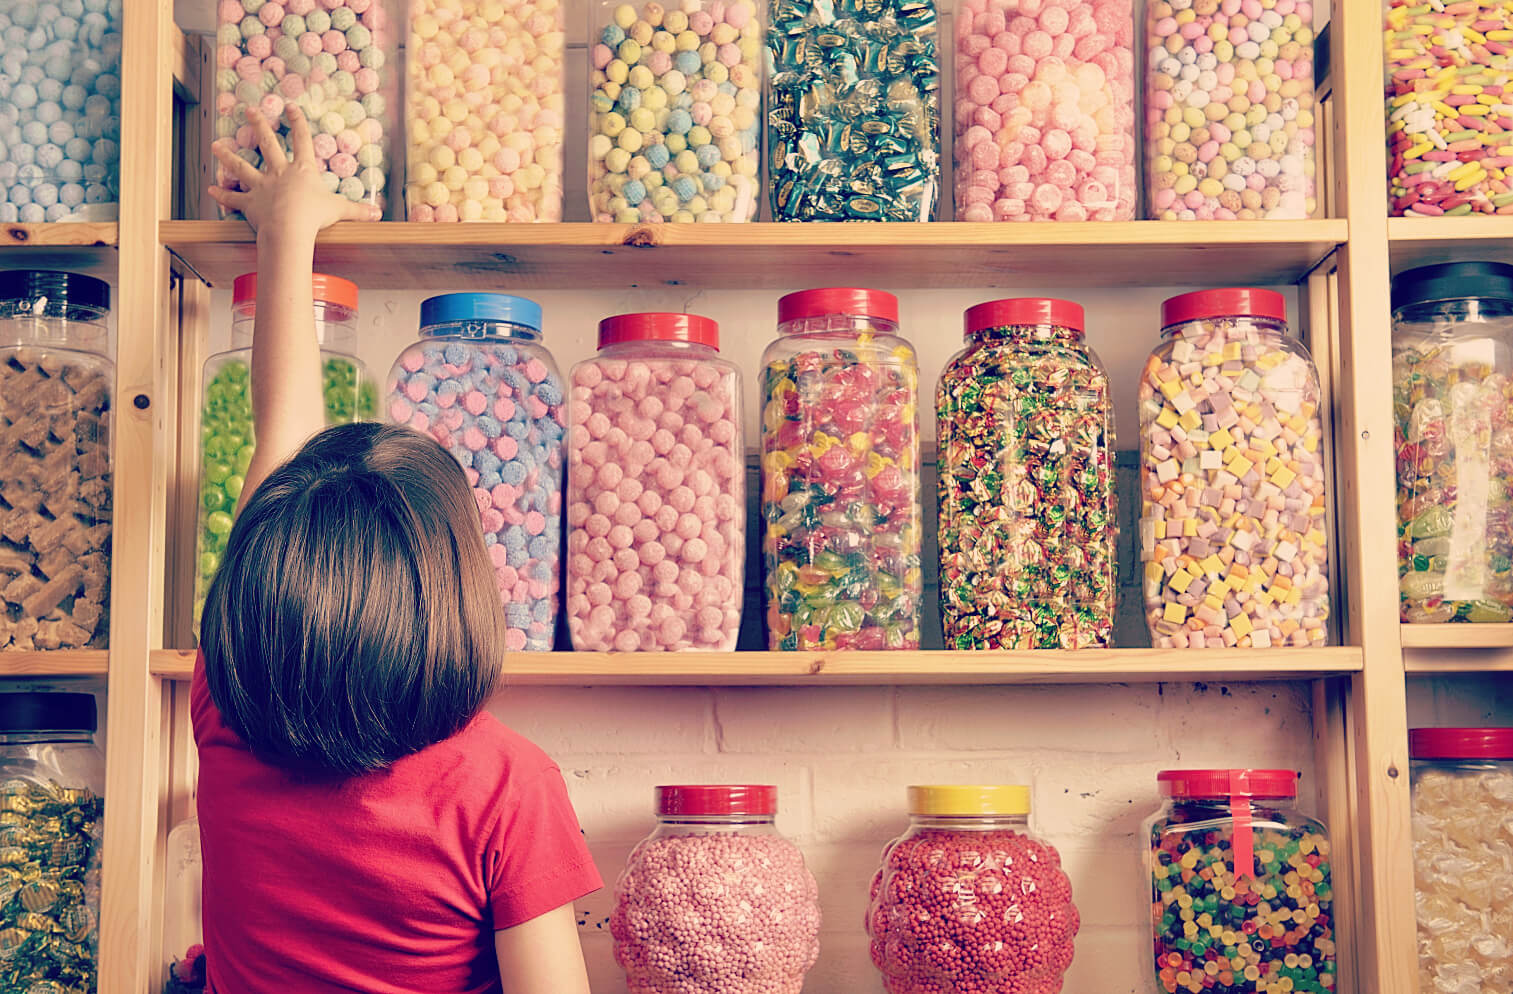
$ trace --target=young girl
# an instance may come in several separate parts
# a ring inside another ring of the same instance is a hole
[[[319,230],[338,220],[375,220],[378,211],[325,191],[306,120],[292,105],[288,112],[294,161],[287,161],[267,121],[248,111],[264,157],[261,173],[220,143],[215,155],[246,192],[211,188],[216,201],[243,214],[257,231],[258,288],[252,371],[256,449],[228,549],[207,597],[192,691],[193,722],[200,756],[198,795],[204,862],[204,925],[210,989],[219,994],[359,992],[366,994],[587,994],[588,985],[571,902],[601,886],[556,767],[540,750],[483,711],[503,662],[505,624],[475,502],[459,465],[435,442],[406,428],[361,424],[325,429],[311,286],[314,241]]]

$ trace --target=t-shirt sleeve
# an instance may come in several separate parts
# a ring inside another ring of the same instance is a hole
[[[495,831],[491,834],[485,862],[494,930],[508,929],[600,889],[604,884],[593,862],[572,807],[559,769],[554,764],[536,772],[512,795]]]

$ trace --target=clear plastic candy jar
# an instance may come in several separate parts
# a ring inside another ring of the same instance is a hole
[[[791,293],[779,300],[779,337],[766,348],[762,361],[762,510],[768,639],[771,650],[852,649],[916,649],[920,646],[922,513],[921,509],[917,355],[899,334],[897,298],[879,290],[832,288]]]
[[[1154,950],[1153,975],[1159,991],[1228,994],[1280,990],[1327,992],[1336,990],[1336,953],[1329,837],[1323,825],[1295,810],[1298,774],[1289,770],[1164,770],[1157,777],[1166,800],[1161,810],[1145,822]]]
[[[589,6],[588,193],[592,220],[608,222],[746,222],[756,218],[761,188],[762,15],[755,0],[693,0],[665,5],[657,0],[594,0]]]
[[[0,4],[0,161],[0,222],[113,221],[118,217],[121,108],[122,0],[55,0],[41,3],[28,1]]]
[[[0,272],[0,650],[103,648],[107,645],[112,512],[111,425],[115,368],[109,357],[109,286],[101,280],[72,273],[16,270]]]
[[[816,884],[798,848],[775,830],[776,787],[752,785],[656,787],[657,828],[634,848],[614,889],[615,906],[610,921],[615,954],[633,994],[800,994],[806,973],[818,958],[821,915]]]
[[[774,221],[842,220],[927,221],[935,218],[940,196],[940,80],[937,9],[933,0],[773,0],[768,40],[767,138],[769,146],[769,189]]]
[[[1400,603],[1403,622],[1513,622],[1513,378],[1513,266],[1488,261],[1427,266],[1401,273],[1392,283],[1394,440],[1396,450]]]
[[[956,219],[966,221],[1133,220],[1136,209],[1134,110],[1134,18],[1131,0],[1074,0],[1067,4],[1037,6],[1014,0],[968,0],[957,10],[954,89],[955,123],[954,163]]]
[[[614,316],[599,322],[599,352],[572,368],[569,428],[567,619],[573,645],[578,651],[734,650],[740,624],[745,558],[745,468],[739,367],[719,355],[719,328],[711,318],[679,313],[641,313]]]
[[[1419,970],[1418,987],[1421,994],[1472,994],[1513,989],[1513,861],[1508,856],[1513,843],[1513,728],[1417,728],[1410,731],[1410,746]]]
[[[233,281],[232,349],[211,356],[204,365],[201,421],[199,535],[193,619],[198,627],[204,600],[225,551],[255,445],[251,382],[252,343],[256,317],[257,273],[246,273]],[[323,398],[327,425],[376,418],[376,384],[356,355],[358,288],[348,280],[317,273],[312,278],[315,329],[322,363]]]
[[[1141,439],[1141,550],[1147,623],[1156,648],[1323,646],[1329,612],[1325,484],[1318,374],[1303,344],[1287,336],[1285,298],[1271,290],[1244,288],[1200,291],[1171,298],[1163,303],[1162,340],[1145,365],[1138,390]]]
[[[163,907],[163,937],[166,980],[163,994],[186,994],[204,989],[206,972],[204,955],[202,902],[203,868],[198,820],[192,815],[174,826],[168,836],[166,850],[166,885]]]
[[[481,513],[484,538],[507,615],[506,646],[512,651],[549,651],[553,646],[560,581],[560,548],[564,434],[563,383],[552,356],[540,342],[542,322],[541,306],[525,298],[489,293],[460,293],[430,297],[421,304],[420,339],[398,356],[387,379],[387,418],[432,436],[457,459],[474,491]]]
[[[980,304],[965,312],[966,348],[948,361],[937,391],[939,530],[941,609],[946,646],[959,649],[1085,648],[1109,646],[1115,613],[1117,524],[1113,474],[1114,425],[1108,376],[1099,360],[1083,342],[1084,312],[1079,304],[1050,298],[1014,298]]]
[[[239,155],[258,168],[263,160],[252,127],[247,123],[246,108],[255,106],[272,127],[285,151],[289,153],[288,125],[283,116],[287,103],[299,107],[309,122],[325,186],[355,202],[385,207],[391,143],[398,127],[397,15],[384,0],[287,0],[217,0],[215,139],[234,139]],[[218,166],[217,183],[229,189],[240,189],[234,177]]]
[[[9,896],[0,909],[0,989],[11,991],[95,991],[97,982],[105,759],[92,740],[97,726],[96,702],[92,693],[0,693],[0,850],[6,854],[0,869],[0,891]]]
[[[412,221],[561,221],[563,204],[564,48],[563,8],[559,0],[524,0],[514,5],[476,3],[471,0],[414,0],[409,7],[406,68],[406,217]]]
[[[1029,831],[1030,791],[1026,786],[909,786],[909,830],[885,846],[880,867],[872,881],[866,923],[872,961],[881,972],[887,994],[978,994],[982,992],[1055,992],[1061,990],[1062,977],[1072,961],[1080,919],[1058,851]]]

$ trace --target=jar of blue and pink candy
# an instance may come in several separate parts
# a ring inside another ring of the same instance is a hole
[[[490,293],[460,293],[431,297],[422,303],[420,339],[402,352],[390,372],[387,391],[387,419],[429,434],[454,455],[473,488],[481,515],[485,541],[505,608],[509,650],[549,651],[553,645],[560,580],[560,543],[564,437],[563,384],[552,356],[541,343],[541,306],[526,298]]]

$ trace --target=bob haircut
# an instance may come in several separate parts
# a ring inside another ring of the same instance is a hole
[[[206,599],[200,631],[208,688],[226,723],[264,762],[311,775],[354,776],[371,772],[455,734],[474,718],[493,691],[504,658],[505,624],[493,570],[485,549],[475,498],[458,463],[433,440],[407,428],[362,423],[328,427],[265,479],[238,516]]]

